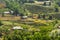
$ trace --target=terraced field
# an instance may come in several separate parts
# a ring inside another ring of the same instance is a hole
[[[38,25],[39,23],[38,23],[38,20],[34,20],[35,22],[37,22],[37,23],[35,23],[31,25],[31,24],[23,24],[20,21],[19,22],[18,21],[16,22],[15,20],[13,23],[12,21],[1,21],[3,25],[2,26],[0,26],[0,35],[2,33],[3,36],[1,37],[1,40],[9,40],[10,38],[11,40],[17,39],[20,40],[21,39],[21,40],[25,40],[25,39],[28,40],[29,39],[31,40],[34,39],[35,40],[35,39],[38,40],[39,37],[39,40],[41,39],[41,40],[47,39],[47,40],[52,38],[48,38],[49,37],[49,34],[54,27],[53,27],[53,22],[51,22],[53,20],[49,21],[50,23],[43,24],[43,23],[45,23],[45,20],[40,20],[39,22],[42,22],[42,25]],[[19,26],[23,28],[23,30],[11,30],[12,27],[14,27],[14,26]],[[49,25],[46,25],[46,24],[49,24]],[[46,37],[46,38],[43,38]],[[17,37],[19,37],[17,38]],[[25,38],[25,37],[27,37]],[[40,23],[41,24],[41,23]],[[48,36],[48,37],[47,37]],[[33,37],[33,38],[32,37]],[[48,39],[47,38],[48,38]]]
[[[16,17],[17,16],[13,16],[11,17],[0,17],[0,20],[20,20],[20,16]]]

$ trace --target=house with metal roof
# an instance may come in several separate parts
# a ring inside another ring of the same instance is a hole
[[[52,2],[50,1],[52,0],[39,0],[34,2],[37,4],[38,4],[46,6],[50,6]]]

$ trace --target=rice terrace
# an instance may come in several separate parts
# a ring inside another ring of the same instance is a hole
[[[0,40],[60,40],[60,0],[0,0]]]

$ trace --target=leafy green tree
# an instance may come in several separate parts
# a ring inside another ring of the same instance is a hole
[[[22,1],[20,0],[20,2],[19,2],[15,0],[5,0],[7,7],[8,8],[14,11],[14,15],[15,15],[18,16],[16,15],[26,12],[24,10]]]
[[[10,10],[7,8],[1,8],[0,11],[0,15],[1,13],[3,18],[5,16],[4,13],[4,12]]]
[[[54,6],[55,10],[55,12],[59,12],[59,8],[58,10],[59,7],[56,3]]]
[[[0,20],[0,25],[1,27],[2,23]]]

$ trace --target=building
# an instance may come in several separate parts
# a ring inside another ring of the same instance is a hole
[[[49,0],[44,0],[46,1],[42,0],[35,1],[36,4],[38,4],[46,6],[50,6],[51,5],[51,1]]]
[[[11,29],[15,30],[22,30],[24,29],[20,26],[16,26]]]

